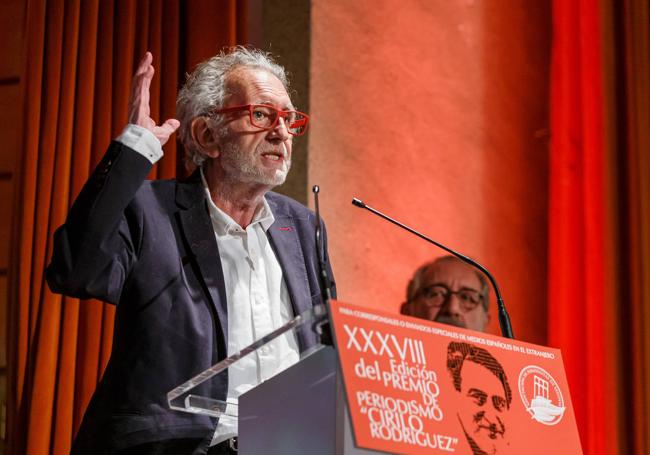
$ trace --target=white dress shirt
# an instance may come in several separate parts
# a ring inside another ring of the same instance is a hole
[[[226,289],[228,313],[228,356],[234,354],[289,321],[293,316],[289,295],[282,274],[282,270],[268,239],[266,232],[274,221],[274,217],[265,198],[250,224],[245,230],[229,216],[215,205],[210,196],[208,186],[201,172],[210,214],[218,245]],[[236,404],[238,396],[290,366],[299,360],[299,351],[295,334],[288,332],[230,366],[228,373],[228,403]],[[219,422],[212,443],[212,445],[237,435],[237,423],[236,419],[222,418]]]
[[[215,205],[210,195],[208,186],[201,169],[201,177],[205,190],[210,216],[217,241],[226,289],[228,318],[228,339],[227,352],[229,356],[238,352],[245,347],[288,322],[293,316],[290,299],[281,268],[265,232],[275,220],[266,199],[256,213],[251,224],[244,229],[229,216]],[[299,360],[299,350],[297,340],[292,331],[277,338],[257,351],[241,359],[229,368],[227,401],[235,406],[228,409],[228,413],[236,414],[236,404],[239,395],[287,368]],[[162,149],[158,140],[146,129],[130,124],[117,140],[137,151],[154,163],[162,156]],[[237,435],[237,419],[221,418],[213,435],[212,445]]]

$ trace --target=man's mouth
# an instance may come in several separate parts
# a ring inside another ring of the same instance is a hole
[[[474,418],[476,425],[476,432],[483,431],[487,431],[489,439],[496,439],[497,436],[504,437],[505,429],[504,425],[498,417],[496,418],[497,422],[494,423],[487,419],[483,413],[478,413]]]
[[[287,160],[287,153],[286,146],[282,145],[278,150],[271,150],[265,151],[261,153],[261,157],[266,160],[279,163]]]
[[[277,151],[273,150],[270,150],[272,151],[262,153],[262,158],[266,158],[267,160],[276,161],[280,161],[284,159],[284,153],[278,150]]]
[[[262,156],[263,157],[270,160],[274,161],[278,161],[284,158],[283,154],[279,153],[270,152],[268,153],[263,153]]]

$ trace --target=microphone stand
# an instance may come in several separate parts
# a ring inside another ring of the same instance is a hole
[[[514,339],[513,331],[509,316],[496,281],[492,275],[487,269],[477,262],[470,258],[449,248],[417,231],[367,205],[357,198],[353,198],[352,203],[357,207],[365,209],[382,218],[390,222],[432,244],[446,251],[466,263],[480,270],[490,281],[494,289],[497,300],[498,317],[502,336],[506,338]]]
[[[324,309],[323,313],[327,316],[329,303],[332,297],[331,292],[331,286],[332,282],[329,276],[324,258],[325,254],[324,246],[322,236],[322,222],[319,210],[319,200],[318,196],[320,189],[318,185],[314,185],[312,191],[314,195],[315,211],[315,240],[317,251],[319,275],[321,287],[321,293]],[[320,343],[326,345],[333,345],[333,339],[329,323],[329,319],[319,319],[313,326],[315,330],[320,336]]]

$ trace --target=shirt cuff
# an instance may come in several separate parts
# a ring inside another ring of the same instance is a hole
[[[163,155],[162,147],[159,140],[155,136],[154,134],[145,128],[134,124],[128,124],[120,135],[115,139],[124,145],[129,147],[148,159],[154,165]]]

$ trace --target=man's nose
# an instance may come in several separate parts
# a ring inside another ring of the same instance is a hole
[[[455,293],[448,296],[441,309],[441,313],[442,313],[454,316],[459,316],[462,314],[459,297]]]
[[[289,139],[291,136],[288,131],[285,117],[279,117],[277,123],[274,128],[271,130],[274,136],[281,140],[283,142]]]

